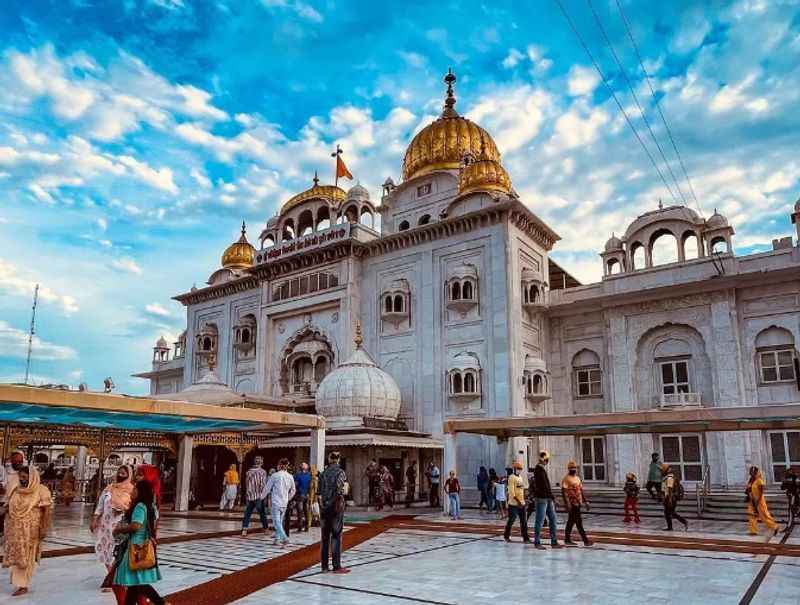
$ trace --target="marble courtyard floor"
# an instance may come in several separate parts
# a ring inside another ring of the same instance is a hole
[[[162,595],[173,595],[176,605],[233,602],[240,605],[301,603],[335,605],[366,605],[506,603],[639,603],[722,604],[727,603],[800,604],[800,535],[791,535],[780,547],[781,535],[766,544],[764,537],[748,537],[744,522],[694,521],[689,532],[661,532],[662,520],[648,517],[638,528],[625,525],[619,516],[585,515],[585,525],[596,540],[594,547],[539,551],[522,544],[518,535],[507,545],[499,534],[503,523],[492,516],[466,511],[462,523],[453,523],[428,509],[413,509],[415,516],[391,517],[381,522],[381,515],[355,513],[347,521],[373,521],[347,530],[348,540],[360,542],[343,553],[343,563],[353,570],[349,575],[322,574],[311,562],[316,555],[319,530],[291,535],[293,543],[288,549],[272,545],[271,537],[260,532],[241,538],[239,515],[163,516],[160,528],[162,541],[159,557],[164,580],[156,586]],[[12,599],[5,578],[0,584],[0,603],[84,605],[113,604],[114,597],[97,589],[104,573],[89,549],[92,540],[88,530],[89,508],[74,506],[70,511],[58,510],[52,533],[45,544],[45,554],[28,596]],[[250,592],[237,599],[220,598],[220,588],[234,592]],[[410,512],[398,508],[396,516]]]

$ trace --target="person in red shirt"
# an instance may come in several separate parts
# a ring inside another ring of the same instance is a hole
[[[445,490],[448,495],[449,503],[449,508],[451,519],[456,520],[461,519],[460,512],[460,493],[461,489],[459,480],[456,476],[455,470],[451,470],[448,478],[445,483]]]

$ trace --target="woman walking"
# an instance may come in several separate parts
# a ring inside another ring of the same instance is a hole
[[[768,536],[768,539],[775,536],[778,532],[778,525],[772,516],[768,508],[764,492],[766,487],[765,481],[759,468],[753,465],[750,469],[750,475],[746,491],[749,523],[748,524],[748,533],[751,535],[758,535],[758,522],[759,520],[766,525],[771,532]]]
[[[38,471],[33,465],[18,469],[18,482],[13,485],[7,499],[8,510],[5,522],[5,532],[4,553],[2,566],[11,569],[11,584],[16,588],[11,596],[20,596],[27,593],[34,572],[41,556],[41,544],[48,532],[52,507],[52,498],[49,489],[41,484]]]
[[[380,481],[380,485],[382,490],[383,504],[389,506],[392,511],[394,508],[394,477],[386,466],[383,466]]]
[[[224,472],[223,483],[223,491],[219,508],[220,511],[229,510],[233,510],[238,493],[238,489],[240,481],[237,469],[235,464],[231,464],[228,471]]]
[[[157,560],[156,549],[158,511],[155,505],[156,498],[151,483],[146,480],[139,480],[132,491],[132,508],[125,514],[125,520],[114,528],[114,535],[123,535],[127,536],[120,549],[120,555],[114,565],[113,584],[126,587],[125,605],[135,605],[140,597],[145,597],[151,601],[153,605],[162,605],[166,602],[150,584],[162,580]]]
[[[571,540],[573,527],[576,527],[585,546],[591,546],[592,544],[585,531],[582,522],[581,507],[585,505],[588,511],[589,503],[584,494],[582,482],[577,473],[578,467],[576,461],[570,461],[567,466],[567,473],[562,480],[561,484],[562,496],[566,510],[568,511],[568,519],[566,523],[564,544],[568,546],[573,546],[577,545]]]
[[[114,527],[122,521],[125,514],[131,507],[131,496],[134,486],[132,482],[132,469],[128,466],[123,464],[118,470],[114,482],[106,487],[99,498],[89,527],[95,538],[95,552],[98,559],[109,572],[114,562],[114,552],[115,542],[113,534]]]

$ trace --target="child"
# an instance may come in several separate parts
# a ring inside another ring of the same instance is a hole
[[[633,516],[633,520],[636,524],[640,524],[639,507],[639,493],[640,489],[637,483],[636,477],[634,473],[628,473],[626,476],[626,482],[624,487],[624,491],[626,495],[624,506],[624,514],[625,512],[624,523],[631,523],[631,513]]]
[[[495,484],[495,499],[500,517],[500,519],[505,519],[507,515],[506,489],[507,477],[501,477]]]

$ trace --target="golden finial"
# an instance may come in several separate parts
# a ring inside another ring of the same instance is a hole
[[[442,117],[457,117],[458,115],[454,108],[456,101],[453,85],[457,79],[451,68],[448,68],[448,72],[443,79],[447,86],[446,97]]]
[[[319,183],[319,180],[318,175],[316,170],[315,172],[313,180],[312,178],[313,183],[313,187],[317,187]]]
[[[241,235],[244,236],[245,236],[246,232],[246,224],[244,220],[243,219],[241,230]]]
[[[357,349],[361,347],[363,343],[363,339],[362,330],[360,322],[357,322],[356,324],[354,340]]]

